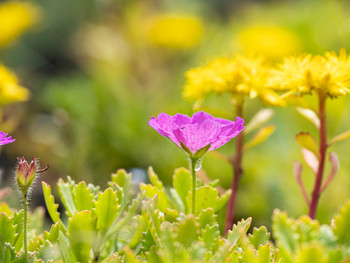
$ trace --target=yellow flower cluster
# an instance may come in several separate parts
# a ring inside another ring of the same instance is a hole
[[[32,4],[28,2],[5,2],[0,4],[0,47],[6,46],[10,44],[14,40],[24,31],[34,25],[37,21],[39,17],[39,12],[37,8]]]
[[[191,69],[186,74],[187,81],[183,91],[183,97],[190,100],[203,100],[207,94],[211,92],[220,93],[226,92],[231,94],[235,97],[242,97],[247,96],[251,98],[259,97],[263,103],[278,106],[283,106],[284,102],[274,90],[273,88],[267,86],[267,79],[269,78],[271,70],[264,62],[262,58],[250,58],[237,55],[232,58],[218,58],[203,67]]]
[[[202,39],[204,28],[203,24],[200,18],[195,16],[188,15],[174,14],[164,14],[156,17],[151,21],[149,32],[149,38],[152,43],[159,46],[167,47],[176,49],[180,49],[191,48],[199,44],[200,40]]]
[[[350,93],[350,58],[343,49],[338,57],[334,52],[327,53],[323,56],[319,56],[303,55],[295,57],[290,57],[285,59],[283,64],[279,68],[273,72],[273,77],[269,79],[268,85],[277,87],[283,90],[290,91],[285,95],[294,94],[298,94],[300,95],[309,94],[314,90],[326,96],[335,97]]]
[[[232,58],[217,58],[205,66],[189,70],[186,74],[186,82],[183,92],[183,97],[189,100],[201,101],[210,93],[229,93],[235,98],[242,98],[245,96],[252,98],[259,97],[263,103],[276,106],[284,106],[286,102],[291,103],[300,96],[311,93],[315,91],[320,95],[324,97],[335,97],[344,95],[350,92],[350,57],[343,49],[338,56],[335,52],[328,52],[323,56],[302,55],[285,58],[283,63],[279,67],[275,68],[268,67],[261,58],[245,57],[238,55]],[[302,101],[296,100],[296,104]],[[284,92],[282,96],[278,94]]]
[[[18,86],[18,81],[14,74],[9,71],[6,67],[0,64],[0,105],[2,105],[14,102],[21,101],[25,101],[29,99],[29,91],[25,88],[19,85]]]

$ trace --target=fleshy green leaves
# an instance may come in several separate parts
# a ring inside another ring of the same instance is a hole
[[[174,188],[169,189],[169,191],[165,191],[157,176],[151,168],[148,171],[152,184],[140,184],[140,190],[144,192],[146,197],[151,199],[157,196],[157,208],[165,214],[169,220],[174,220],[175,218],[180,212],[187,213],[192,210],[192,180],[190,172],[184,168],[180,168],[176,170],[173,176],[173,182]],[[212,208],[217,212],[223,209],[230,195],[230,190],[225,192],[220,196],[217,189],[210,185],[204,185],[196,188],[196,215],[199,215],[203,209]]]
[[[339,210],[339,214],[338,214],[334,217],[333,226],[333,231],[337,238],[339,243],[342,244],[347,245],[345,246],[350,247],[350,223],[349,225],[350,219],[350,201],[349,201]]]
[[[15,237],[16,229],[14,225],[13,226],[13,221],[10,219],[8,215],[2,212],[0,212],[0,244],[4,245],[5,242],[12,244],[14,243]]]
[[[101,191],[98,195],[98,199],[95,204],[95,212],[97,219],[97,228],[101,231],[105,231],[110,227],[117,215],[119,210],[117,193],[115,192],[110,188],[107,188],[102,194]]]
[[[76,211],[73,215],[68,222],[68,239],[70,243],[70,246],[78,262],[88,262],[90,257],[90,251],[93,246],[97,234],[96,229],[96,221],[91,212],[89,211],[84,211],[80,212]]]

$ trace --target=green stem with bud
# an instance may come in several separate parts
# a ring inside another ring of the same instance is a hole
[[[25,259],[28,260],[28,255],[27,238],[27,221],[28,205],[27,196],[27,192],[23,192],[23,196],[24,214],[24,224],[23,228],[24,244],[25,255]]]

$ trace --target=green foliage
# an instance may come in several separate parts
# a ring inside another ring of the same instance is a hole
[[[143,192],[136,195],[133,191],[131,175],[124,170],[119,170],[114,174],[106,189],[101,190],[96,186],[82,182],[77,184],[70,178],[66,181],[58,180],[58,191],[67,218],[61,218],[49,185],[42,183],[44,195],[48,211],[54,223],[49,231],[41,232],[43,213],[42,209],[36,209],[30,216],[29,221],[34,221],[30,230],[28,247],[29,253],[29,262],[61,262],[68,263],[81,262],[85,263],[101,262],[105,263],[118,262],[154,263],[163,262],[185,263],[190,262],[206,262],[221,263],[225,262],[252,263],[264,263],[281,262],[300,263],[315,262],[328,263],[347,262],[350,258],[350,240],[348,223],[350,219],[350,202],[346,203],[332,221],[331,225],[323,225],[307,216],[302,216],[297,219],[289,218],[286,212],[274,210],[272,229],[275,244],[270,239],[270,234],[265,226],[249,230],[253,218],[243,219],[235,224],[225,237],[220,231],[218,212],[226,201],[226,194],[220,196],[216,188],[209,185],[203,185],[200,181],[196,193],[200,200],[197,204],[198,210],[195,215],[188,212],[192,205],[187,201],[191,196],[191,184],[188,170],[181,168],[174,172],[174,189],[165,187],[151,167],[149,173],[151,184],[139,186]],[[3,204],[0,213],[0,262],[27,262],[23,257],[23,211],[15,212]]]
[[[173,188],[166,190],[161,183],[151,167],[148,172],[150,178],[151,184],[140,184],[140,190],[145,192],[145,196],[152,199],[156,196],[158,197],[157,208],[171,218],[178,213],[182,213],[186,214],[192,211],[192,180],[190,171],[184,168],[176,169],[173,178]],[[225,207],[230,195],[230,190],[226,191],[223,195],[219,195],[217,188],[209,184],[205,185],[199,181],[197,185],[195,205],[196,207],[196,216],[198,216],[202,210],[209,208],[213,208],[215,213],[219,212]],[[173,211],[177,209],[177,212]]]

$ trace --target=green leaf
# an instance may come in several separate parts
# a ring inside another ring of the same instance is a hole
[[[157,175],[154,171],[152,167],[149,167],[148,170],[148,176],[152,185],[156,187],[161,190],[163,189],[163,184],[159,179]]]
[[[50,242],[52,244],[56,243],[58,238],[60,226],[59,222],[56,222],[58,223],[52,225],[50,230],[49,232],[45,231],[44,232],[44,240],[46,240]]]
[[[334,217],[333,222],[333,229],[334,233],[338,240],[338,243],[346,245],[348,248],[350,245],[350,223],[349,225],[350,219],[350,201],[347,201],[344,206],[339,209],[339,213]]]
[[[127,173],[124,169],[118,169],[117,172],[112,174],[111,176],[112,182],[113,182],[119,185],[119,186],[125,188],[123,189],[127,189],[130,187],[131,183],[131,173]]]
[[[187,169],[183,168],[178,168],[180,169],[176,169],[173,178],[173,185],[175,189],[180,197],[182,201],[185,206],[186,212],[190,210],[187,206],[186,201],[187,194],[188,195],[192,188],[192,178],[190,173]]]
[[[275,126],[274,125],[270,125],[268,126],[267,126],[260,128],[258,132],[254,135],[252,139],[245,144],[244,150],[247,150],[253,147],[262,143],[274,132],[275,128]]]
[[[215,208],[217,203],[218,193],[217,189],[213,188],[209,186],[203,186],[196,189],[195,210],[195,215],[198,216],[202,210],[211,207],[211,208]],[[192,192],[190,192],[190,193],[186,199],[187,202],[187,206],[191,212],[192,210]]]
[[[321,245],[316,243],[311,243],[313,244],[304,244],[298,252],[296,258],[294,262],[297,263],[309,263],[311,262],[324,263],[328,262],[327,257],[327,256],[324,249]]]
[[[108,231],[105,237],[106,239],[107,240],[113,237],[123,226],[129,222],[136,213],[144,196],[145,195],[139,194],[138,194],[136,198],[132,200],[132,202],[128,207],[128,209],[123,218],[120,218],[120,211],[117,216],[108,230]]]
[[[51,187],[43,181],[42,184],[43,192],[46,205],[47,208],[51,218],[53,221],[55,223],[60,221],[60,215],[58,211],[57,213],[58,204],[55,204],[54,198],[52,194],[51,196]]]
[[[297,233],[299,237],[298,240],[299,243],[308,243],[318,239],[320,231],[320,225],[318,221],[316,220],[312,220],[309,216],[303,215],[296,221],[297,229]]]
[[[72,184],[72,182],[70,178],[68,176],[68,182],[65,182],[60,178],[57,184],[62,203],[66,209],[66,212],[69,217],[71,217],[74,213],[76,210],[75,204],[74,203],[73,196],[72,192],[74,191],[74,180]]]
[[[97,218],[97,229],[101,231],[105,231],[106,230],[111,226],[115,219],[118,213],[120,207],[118,204],[118,199],[117,192],[114,192],[111,188],[107,188],[102,194],[101,191],[98,195],[98,199],[95,204],[95,209],[94,211]]]
[[[73,263],[77,262],[74,255],[72,251],[72,247],[68,245],[70,244],[69,243],[67,238],[60,230],[58,240],[58,247],[60,251],[61,258],[62,258],[64,263]]]
[[[176,210],[170,209],[166,208],[168,209],[165,209],[164,213],[164,217],[166,221],[173,222],[177,221],[178,215],[179,217],[179,212]]]
[[[211,251],[216,246],[220,233],[218,224],[213,224],[215,225],[206,225],[204,229],[202,230],[201,235],[201,239],[205,244],[207,250]]]
[[[342,133],[336,136],[330,140],[328,144],[329,146],[334,144],[335,143],[339,142],[346,139],[350,138],[350,130],[347,131]]]
[[[77,211],[81,211],[85,210],[92,211],[93,207],[93,196],[91,193],[91,189],[87,188],[86,183],[84,182],[80,182],[75,188],[73,194],[75,209],[76,207]]]
[[[285,258],[286,262],[292,262],[292,254],[297,250],[298,246],[298,236],[296,232],[297,227],[293,219],[288,218],[287,212],[282,212],[277,209],[274,212],[272,220],[273,221],[272,226],[274,237],[283,257]]]
[[[225,207],[226,207],[227,202],[230,197],[231,193],[231,189],[230,189],[226,191],[225,192],[222,196],[221,195],[218,199],[216,203],[215,210],[215,212],[217,212],[224,208]]]
[[[139,185],[141,193],[142,192],[144,192],[146,197],[151,199],[155,197],[156,196],[158,196],[157,208],[164,212],[165,210],[166,209],[170,207],[169,202],[170,201],[165,192],[164,189],[160,189],[150,184],[146,184],[142,183]]]
[[[199,225],[196,221],[196,219],[194,215],[193,214],[189,214],[180,222],[177,235],[177,241],[178,241],[185,246],[185,247],[190,248],[193,242],[194,242],[198,239],[199,233]]]
[[[316,128],[319,128],[320,124],[320,121],[318,116],[314,111],[310,109],[297,107],[296,109],[298,113],[302,115],[302,116],[308,120],[313,124],[314,124]]]
[[[233,225],[232,230],[231,229],[228,233],[227,240],[231,243],[230,245],[231,249],[235,246],[240,244],[240,243],[246,234],[251,224],[252,220],[252,218],[250,217],[246,220],[242,219],[242,220],[237,223],[238,224]]]
[[[260,263],[270,263],[271,261],[271,245],[268,243],[264,245],[260,245],[258,249],[258,254],[257,261],[255,262]]]
[[[0,240],[2,243],[9,242],[12,246],[14,242],[16,237],[16,228],[13,223],[13,221],[8,215],[3,212],[0,212]]]
[[[109,256],[102,261],[100,262],[103,263],[119,263],[123,262],[121,257],[117,252]]]
[[[42,184],[43,192],[46,205],[48,211],[50,216],[54,223],[60,222],[60,226],[61,228],[64,233],[67,233],[68,231],[66,227],[61,220],[59,212],[57,212],[58,204],[55,204],[55,202],[54,198],[51,194],[51,187],[43,181]]]
[[[12,216],[13,214],[13,213],[7,204],[8,203],[2,202],[0,204],[0,212],[6,213],[8,216]]]
[[[244,130],[245,134],[247,134],[252,131],[258,128],[271,119],[274,114],[274,111],[271,109],[262,109],[259,111],[254,115],[246,126]]]
[[[16,252],[17,251],[18,251],[22,248],[23,244],[23,236],[24,238],[23,231],[24,213],[23,209],[19,211],[14,213],[13,222],[13,223],[16,227],[16,237],[14,243]]]
[[[250,233],[248,236],[250,243],[256,248],[254,249],[258,249],[260,245],[264,245],[269,242],[270,237],[270,233],[267,230],[265,226],[261,226],[260,228],[256,228],[254,227],[252,236]]]
[[[140,215],[138,215],[137,218],[137,223],[133,237],[129,244],[129,247],[132,248],[136,248],[140,243],[143,236],[143,234],[147,229],[148,224],[144,217]]]
[[[200,228],[203,229],[208,225],[212,226],[212,225],[216,224],[216,216],[214,213],[214,212],[213,208],[207,208],[202,210],[199,215],[198,220],[200,224]]]
[[[319,153],[317,145],[315,139],[309,133],[303,132],[301,132],[296,135],[296,139],[299,144],[304,148],[314,153],[317,158],[319,158]]]
[[[95,241],[97,235],[96,230],[96,219],[92,215],[91,211],[84,211],[80,212],[76,211],[73,215],[68,221],[68,238],[70,243],[70,247],[72,250],[78,262],[88,262],[90,257],[90,251]]]

